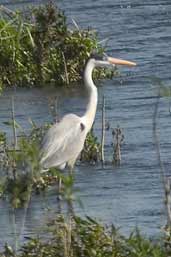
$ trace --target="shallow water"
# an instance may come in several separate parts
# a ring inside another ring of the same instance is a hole
[[[157,237],[161,231],[161,227],[167,223],[164,212],[163,195],[159,164],[156,153],[156,149],[153,136],[153,117],[157,99],[159,82],[156,78],[160,78],[163,84],[167,86],[171,83],[170,76],[171,64],[170,60],[171,54],[170,40],[171,36],[171,2],[166,0],[148,0],[141,2],[137,0],[132,1],[128,0],[108,0],[88,1],[84,2],[79,0],[72,1],[64,0],[57,2],[68,17],[68,22],[72,26],[72,17],[81,28],[92,27],[98,31],[99,40],[108,39],[106,48],[108,53],[113,56],[132,60],[138,62],[138,67],[131,69],[121,69],[122,76],[111,81],[98,82],[99,86],[99,100],[95,125],[95,131],[100,138],[101,131],[101,110],[102,94],[106,99],[106,115],[111,127],[106,133],[106,140],[105,155],[108,160],[112,159],[111,130],[119,125],[123,129],[125,138],[122,148],[122,162],[120,167],[113,167],[108,164],[103,171],[100,166],[96,167],[88,166],[77,166],[75,175],[76,179],[75,188],[79,189],[78,194],[84,205],[84,209],[76,206],[78,213],[94,216],[107,223],[113,223],[117,226],[121,227],[121,231],[127,234],[137,226],[148,236]],[[31,127],[28,122],[29,117],[40,124],[53,119],[49,113],[48,102],[56,96],[60,100],[58,103],[60,115],[71,112],[83,114],[86,103],[86,94],[84,88],[76,88],[69,90],[64,89],[57,93],[54,89],[44,90],[33,89],[28,91],[24,89],[15,91],[7,90],[0,98],[0,128],[7,131],[10,135],[10,129],[1,122],[8,120],[10,116],[10,103],[11,95],[15,95],[16,120],[27,130]],[[51,190],[48,197],[42,201],[42,197],[33,197],[28,209],[25,225],[22,229],[21,242],[25,236],[31,235],[40,230],[42,225],[51,215],[47,208],[53,209],[57,205],[55,191]],[[168,176],[171,168],[171,140],[170,133],[171,117],[169,111],[170,98],[160,98],[158,120],[158,130],[160,137],[161,155]],[[0,201],[0,242],[1,246],[6,241],[13,242],[15,228],[11,226],[13,216],[8,204]],[[9,8],[22,7],[29,3],[33,3],[37,1],[14,1],[0,1],[1,4],[6,3]],[[22,226],[24,210],[17,210],[16,217],[17,226],[16,231],[20,230]]]

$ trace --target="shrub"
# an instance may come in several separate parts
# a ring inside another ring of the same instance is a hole
[[[72,30],[67,27],[66,18],[63,12],[49,2],[47,5],[29,9],[25,13],[19,12],[13,12],[1,9],[0,28],[0,88],[1,88],[7,85],[12,86],[40,86],[52,83],[56,85],[66,85],[81,79],[84,66],[87,58],[93,50],[101,54],[104,50],[98,43],[96,33],[88,29],[86,30]],[[113,72],[106,72],[102,69],[94,72],[94,78],[102,78],[106,76],[111,76]]]

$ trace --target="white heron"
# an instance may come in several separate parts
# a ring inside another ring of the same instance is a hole
[[[98,57],[100,56],[91,55],[86,64],[84,72],[84,83],[89,93],[89,99],[86,110],[83,116],[79,117],[78,115],[74,114],[68,114],[63,117],[60,122],[56,122],[47,132],[44,138],[42,143],[41,156],[40,164],[43,169],[48,169],[53,167],[57,167],[60,169],[64,169],[67,165],[70,170],[72,170],[76,161],[76,160],[80,153],[83,148],[87,133],[91,130],[92,125],[94,121],[96,112],[98,97],[97,89],[92,79],[92,72],[95,67],[102,67],[107,66],[122,65],[135,66],[136,63],[124,60],[113,58],[105,55]]]

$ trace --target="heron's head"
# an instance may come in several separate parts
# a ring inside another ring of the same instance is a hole
[[[103,67],[108,66],[123,65],[132,66],[136,66],[136,63],[134,62],[129,61],[115,58],[107,56],[106,54],[98,55],[100,54],[91,54],[89,60],[91,60],[91,61],[94,65],[94,67]]]

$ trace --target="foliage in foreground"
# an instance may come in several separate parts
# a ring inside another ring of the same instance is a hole
[[[142,237],[138,231],[136,231],[129,236],[129,238],[120,235],[119,231],[113,226],[108,227],[101,224],[95,220],[89,217],[83,219],[79,217],[75,217],[71,218],[71,216],[66,218],[62,215],[60,215],[48,225],[46,232],[46,239],[41,238],[39,237],[30,239],[21,249],[19,253],[15,255],[11,248],[6,245],[5,249],[1,256],[32,257],[48,257],[46,256],[55,257],[124,257],[164,257],[169,256],[169,252],[167,252],[165,248],[160,245]]]
[[[59,85],[65,85],[77,81],[81,79],[85,62],[90,53],[94,51],[101,54],[104,50],[98,43],[96,33],[90,29],[82,30],[77,27],[73,31],[67,27],[66,18],[63,12],[61,11],[51,3],[48,4],[44,6],[39,6],[33,9],[29,9],[24,12],[13,12],[1,6],[0,11],[0,88],[1,88],[7,85],[14,86],[26,86],[43,85],[51,83]],[[94,77],[97,78],[107,76],[107,72],[102,69],[95,72]],[[112,75],[112,72],[108,72],[108,76]]]

